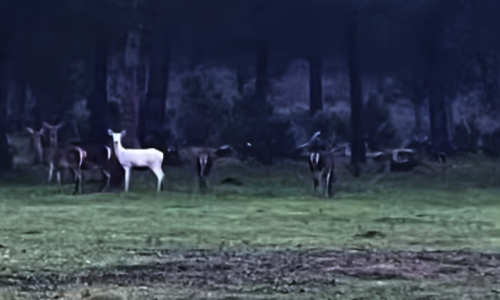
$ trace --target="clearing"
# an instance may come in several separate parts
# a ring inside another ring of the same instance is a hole
[[[130,193],[90,194],[98,185],[89,183],[84,186],[85,195],[71,196],[69,183],[62,192],[55,187],[38,183],[46,176],[31,171],[29,180],[20,173],[0,185],[0,299],[324,299],[500,299],[500,174],[498,161],[471,156],[452,159],[446,172],[421,171],[411,174],[364,175],[356,180],[340,170],[338,192],[333,200],[311,196],[311,183],[306,164],[288,163],[270,167],[255,166],[247,167],[234,163],[221,164],[210,179],[211,191],[204,195],[193,191],[194,181],[188,171],[166,167],[166,192],[154,194],[154,174],[133,172]],[[217,184],[227,176],[241,179],[242,186]]]

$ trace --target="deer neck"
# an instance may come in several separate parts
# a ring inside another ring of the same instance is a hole
[[[117,143],[119,144],[114,144],[114,149],[116,157],[120,160],[121,157],[123,157],[123,155],[126,150],[122,145],[121,143]]]
[[[45,161],[44,156],[46,153],[41,145],[35,147],[35,156],[36,162],[37,164],[41,164]]]
[[[29,145],[32,150],[34,154],[33,159],[34,157],[34,163],[37,164],[41,164],[45,161],[44,158],[45,153],[44,148],[41,142],[40,141],[30,140]]]
[[[43,155],[44,161],[49,163],[53,161],[59,148],[55,146],[51,145],[49,145],[43,149]]]

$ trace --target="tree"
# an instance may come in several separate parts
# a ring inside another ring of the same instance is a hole
[[[92,64],[93,89],[87,105],[91,113],[90,118],[90,138],[91,140],[99,143],[108,144],[109,138],[107,132],[110,124],[109,119],[107,95],[107,74],[108,52],[108,45],[105,39],[100,39],[95,42]]]
[[[305,40],[307,47],[306,45],[307,60],[309,64],[309,109],[312,116],[318,111],[323,110],[323,69],[322,28],[323,14],[321,11],[321,5],[316,1],[314,2],[308,2],[303,6],[307,5],[307,7],[302,7],[306,14],[305,18],[308,22],[303,26],[306,26],[306,37],[301,37]]]
[[[446,102],[447,91],[452,83],[457,72],[455,56],[452,50],[447,43],[450,36],[450,32],[455,26],[462,10],[465,2],[448,0],[450,1],[420,1],[408,2],[408,18],[412,23],[409,31],[413,33],[418,44],[417,57],[415,58],[419,66],[415,66],[416,73],[418,74],[416,80],[422,80],[428,92],[429,102],[429,109],[431,136],[431,141],[436,150],[449,153],[453,150],[451,143],[450,133],[448,129],[447,100]]]
[[[354,170],[354,175],[359,176],[361,171],[360,169],[360,165],[366,162],[366,151],[363,139],[363,130],[364,126],[363,121],[363,105],[362,90],[358,46],[358,21],[359,13],[355,7],[352,16],[352,18],[347,26],[347,60],[349,77],[351,108],[351,164]]]
[[[171,52],[175,29],[177,23],[178,25],[176,11],[178,9],[173,1],[165,1],[151,0],[144,3],[143,14],[148,17],[145,26],[146,51],[149,59],[149,75],[146,99],[141,111],[140,138],[141,144],[145,147],[153,147],[159,141],[152,141],[164,136],[163,128],[165,120],[166,101],[169,89],[169,83]]]
[[[14,23],[13,16],[15,15],[14,11],[20,9],[19,5],[16,7],[12,1],[5,1],[0,4],[0,174],[11,171],[12,169],[12,159],[6,137],[7,128],[6,101],[6,81],[7,69],[8,49],[12,38],[10,30]]]

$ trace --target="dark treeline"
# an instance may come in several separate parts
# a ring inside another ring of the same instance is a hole
[[[11,170],[12,165],[5,134],[22,131],[27,125],[38,129],[42,121],[65,124],[64,133],[67,139],[109,142],[108,127],[115,131],[127,130],[125,146],[162,148],[170,145],[238,143],[250,140],[259,151],[258,160],[271,164],[273,157],[287,157],[301,140],[293,132],[299,125],[306,138],[319,129],[335,142],[350,141],[352,150],[351,162],[356,168],[366,160],[366,141],[373,147],[386,147],[396,128],[389,129],[385,103],[399,96],[410,100],[414,108],[414,130],[405,139],[429,137],[436,148],[449,153],[456,149],[476,149],[487,144],[494,148],[500,141],[500,131],[478,135],[477,123],[482,111],[460,122],[453,117],[452,103],[465,95],[474,95],[474,101],[493,116],[500,111],[500,62],[499,55],[500,2],[496,0],[412,0],[406,1],[384,0],[209,0],[49,0],[1,0],[0,8],[0,170]],[[297,59],[305,60],[308,66],[309,106],[307,112],[295,118],[278,114],[269,98],[273,98],[272,81],[282,75],[290,64]],[[326,76],[345,75],[349,88],[350,118],[347,123],[327,113]],[[179,74],[182,94],[177,102],[170,98],[173,74]],[[234,81],[222,73],[214,75],[200,65],[224,66],[233,72]],[[380,87],[374,96],[367,87],[391,78],[390,91]]]

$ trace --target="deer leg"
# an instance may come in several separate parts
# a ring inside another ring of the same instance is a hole
[[[76,172],[76,170],[72,168],[70,170],[72,176],[75,183],[75,186],[73,194],[74,196],[77,193],[78,189],[78,183],[79,185],[78,178]]]
[[[81,170],[77,170],[76,172],[78,180],[79,193],[82,194],[83,194],[83,178]]]
[[[207,188],[207,184],[206,180],[203,176],[199,176],[199,185],[200,191],[205,192]]]
[[[56,173],[57,181],[59,186],[61,186],[61,170],[57,170]]]
[[[162,189],[163,184],[164,174],[163,170],[161,168],[161,164],[160,166],[154,167],[151,169],[155,174],[157,178],[158,182],[157,187],[157,192],[161,191]]]
[[[326,175],[325,184],[325,194],[326,198],[330,198],[329,197],[331,193],[332,179],[332,172],[333,171],[329,170]]]
[[[50,183],[52,179],[53,175],[54,168],[54,164],[51,162],[49,165],[49,169],[48,182]]]
[[[316,194],[317,188],[319,184],[319,180],[315,177],[313,179],[313,194]]]
[[[75,188],[73,194],[74,195],[75,195],[79,192],[81,192],[81,175],[77,170],[73,169],[71,169],[73,174],[74,174]]]
[[[99,190],[99,192],[104,192],[102,191],[107,190],[109,189],[110,179],[110,173],[104,169],[102,168],[101,167],[102,179],[101,186]]]
[[[128,192],[129,188],[129,184],[130,178],[131,167],[127,166],[128,167],[124,167],[125,173],[125,192]]]

